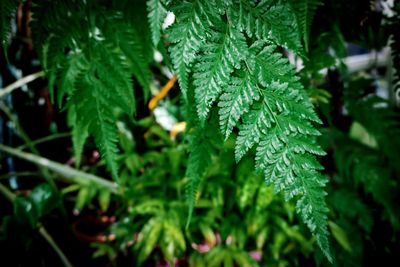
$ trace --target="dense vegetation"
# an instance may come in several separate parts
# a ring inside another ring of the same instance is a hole
[[[266,0],[262,1],[222,0],[203,1],[157,0],[141,1],[73,0],[31,1],[3,0],[0,4],[0,33],[3,50],[1,75],[4,89],[0,91],[2,171],[0,190],[12,203],[13,210],[2,212],[0,248],[10,263],[19,266],[35,261],[43,265],[88,266],[94,264],[160,266],[287,266],[322,265],[353,266],[382,264],[397,257],[400,216],[398,203],[400,123],[396,99],[399,93],[399,43],[400,5],[391,6],[383,1]],[[351,48],[375,53],[376,59],[357,68],[349,61]],[[12,84],[22,70],[23,75],[34,74],[19,81],[36,80],[23,90]],[[26,112],[35,100],[42,106],[42,114]],[[391,55],[379,61],[377,52],[386,50],[391,46]],[[12,250],[28,256],[23,258],[12,258]],[[34,247],[50,249],[48,254]]]

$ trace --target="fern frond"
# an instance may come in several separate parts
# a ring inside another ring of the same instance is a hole
[[[143,89],[145,95],[149,90],[150,79],[151,75],[149,69],[149,65],[145,57],[145,52],[144,43],[135,28],[129,23],[125,22],[122,16],[123,14],[116,12],[115,16],[105,17],[106,18],[100,29],[104,32],[108,42],[112,43],[113,47],[118,47],[126,58],[130,71],[136,78]]]
[[[82,53],[74,53],[68,60],[66,65],[62,72],[61,77],[58,84],[58,99],[59,106],[61,106],[65,95],[70,93],[73,88],[78,88],[83,77],[88,70],[88,63],[85,57]],[[78,115],[75,105],[70,105],[68,112],[68,123],[72,130],[72,140],[74,148],[75,163],[78,168],[81,161],[81,157],[83,150],[85,142],[89,135],[88,126],[85,122],[84,117]]]
[[[7,49],[11,32],[11,17],[13,13],[14,12],[15,12],[20,2],[19,0],[2,0],[0,3],[0,39],[1,43],[0,47],[3,48],[5,56],[7,56]]]
[[[54,101],[55,92],[54,87],[60,72],[66,67],[65,52],[67,50],[75,51],[79,49],[78,42],[88,31],[88,24],[84,19],[84,7],[80,2],[72,4],[66,1],[57,0],[53,1],[48,1],[50,0],[32,4],[32,21],[30,25],[33,33],[33,44],[37,47],[42,64],[48,78],[48,87],[52,101]],[[79,14],[79,19],[69,20],[64,11],[68,11],[74,14]],[[60,107],[62,103],[61,99],[67,91],[62,91],[58,98],[58,103]],[[38,14],[48,14],[40,18]]]
[[[157,47],[161,37],[161,30],[162,24],[167,14],[167,11],[165,7],[165,1],[163,0],[148,0],[147,3],[148,19],[152,35],[152,41],[154,46]]]
[[[191,2],[182,1],[178,5],[173,7],[172,11],[177,14],[176,21],[171,27],[169,31],[169,40],[172,44],[169,49],[172,61],[178,80],[181,89],[184,97],[186,98],[188,89],[189,79],[189,70],[194,62],[197,54],[204,43],[204,39],[207,34],[206,29],[210,26],[211,22],[207,12],[205,10],[209,10],[209,6],[207,6],[207,2],[203,3],[203,1],[196,0]]]
[[[81,161],[84,145],[86,141],[89,136],[89,133],[88,126],[82,118],[77,116],[77,113],[74,107],[70,107],[68,111],[68,123],[69,125],[72,129],[72,140],[74,148],[74,152],[75,164],[77,168],[79,168]]]
[[[326,216],[327,210],[324,200],[325,193],[323,188],[327,180],[317,172],[322,169],[315,156],[324,155],[324,151],[315,143],[315,137],[320,133],[314,128],[313,123],[321,123],[291,65],[277,50],[277,46],[283,46],[302,54],[299,36],[293,10],[286,1],[262,1],[257,4],[247,1],[223,1],[214,0],[215,6],[219,7],[212,11],[203,8],[212,22],[198,25],[202,38],[198,39],[189,50],[183,45],[174,45],[171,49],[172,60],[177,56],[185,69],[176,68],[179,81],[186,86],[193,80],[198,116],[202,122],[206,121],[214,102],[218,102],[220,127],[227,139],[235,127],[239,129],[239,135],[236,141],[235,156],[238,161],[254,146],[256,147],[256,167],[264,173],[266,181],[274,185],[277,191],[284,190],[288,199],[298,196],[297,211],[315,236],[318,244],[330,261]],[[191,33],[187,34],[196,22],[187,19],[189,12],[183,12],[183,20],[177,9],[175,13],[177,21],[185,21],[177,29],[181,28],[187,41]],[[190,4],[193,17],[197,0]],[[185,57],[190,58],[187,62],[182,61]],[[239,20],[239,28],[234,26]],[[180,39],[171,35],[173,40]]]
[[[309,42],[311,26],[315,13],[317,9],[322,3],[318,0],[304,0],[300,1],[296,0],[292,0],[291,3],[295,11],[297,22],[300,32],[303,37],[304,44],[306,52],[308,52],[309,46]]]
[[[291,5],[288,1],[262,1],[256,5],[253,1],[238,0],[238,6],[232,7],[232,12],[240,30],[245,32],[250,37],[254,36],[259,40],[271,40],[277,45],[282,46],[298,54],[302,55],[303,51],[300,40],[301,40],[299,32],[296,18]]]
[[[243,123],[240,128],[239,134],[236,141],[235,152],[235,157],[237,162],[257,143],[259,143],[262,136],[268,133],[267,129],[271,127],[274,121],[272,114],[268,110],[268,106],[264,105],[260,102],[257,102],[252,108],[243,118]]]
[[[233,77],[231,81],[227,86],[225,92],[221,96],[218,105],[220,108],[219,112],[220,118],[220,126],[221,130],[225,137],[227,139],[243,114],[249,111],[251,105],[260,98],[259,92],[253,89],[257,87],[254,80],[247,72],[242,78]]]
[[[212,149],[212,145],[209,140],[204,134],[204,129],[198,128],[194,128],[192,133],[189,144],[189,156],[187,165],[186,176],[188,180],[186,184],[186,197],[188,201],[189,208],[189,212],[187,222],[187,226],[189,225],[193,213],[194,207],[196,203],[196,196],[203,177],[207,169],[211,164],[213,152]]]
[[[222,29],[222,32],[213,32],[209,41],[202,48],[202,60],[197,63],[194,68],[193,83],[195,87],[195,92],[198,116],[199,116],[201,122],[205,122],[211,107],[217,98],[229,82],[231,73],[233,72],[234,68],[239,69],[242,61],[248,57],[246,40],[242,33],[236,31],[232,26],[226,29]]]
[[[82,146],[87,132],[94,136],[96,143],[105,159],[108,166],[114,178],[118,178],[118,169],[116,161],[118,150],[116,145],[117,141],[117,134],[115,111],[115,107],[119,107],[126,113],[131,114],[133,110],[133,94],[130,96],[132,85],[123,77],[118,77],[124,70],[118,70],[121,66],[121,62],[115,61],[118,55],[114,55],[107,53],[107,49],[96,47],[95,50],[102,54],[95,55],[98,62],[91,60],[91,64],[87,66],[87,72],[81,77],[77,77],[78,81],[68,101],[68,105],[76,112],[76,119],[74,123],[74,128],[82,128],[82,131],[73,131],[73,137],[75,148],[78,152],[82,150]],[[114,90],[110,90],[111,86],[105,75],[110,70],[110,66],[116,67],[115,64],[118,64],[114,74],[115,81],[117,81],[117,85]]]
[[[38,34],[36,41],[40,48],[42,61],[49,78],[49,87],[54,88],[53,84],[57,85],[58,101],[61,106],[64,96],[67,95],[67,106],[72,114],[73,138],[76,159],[78,165],[85,140],[89,135],[93,137],[114,178],[118,178],[118,169],[116,160],[118,151],[117,142],[116,111],[121,110],[124,114],[132,115],[135,109],[135,100],[133,92],[132,74],[136,77],[140,84],[146,87],[150,79],[147,62],[143,59],[139,36],[118,10],[109,10],[105,13],[103,7],[96,5],[92,1],[82,2],[54,0],[56,1],[44,1],[34,5],[34,19],[32,27],[33,31]],[[36,14],[45,14],[49,13],[50,19],[37,20]],[[74,13],[74,17],[67,15]]]
[[[299,175],[297,181],[293,190],[299,190],[300,197],[297,201],[296,208],[297,212],[301,217],[316,238],[317,243],[328,260],[333,263],[333,259],[331,255],[329,240],[328,238],[329,234],[327,228],[327,214],[330,210],[325,205],[321,205],[318,203],[324,203],[326,194],[324,190],[325,185],[327,182],[326,178],[316,172],[306,170]],[[313,178],[309,178],[311,174]]]

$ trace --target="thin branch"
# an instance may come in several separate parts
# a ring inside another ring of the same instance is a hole
[[[59,247],[55,242],[54,240],[44,227],[41,225],[39,228],[39,232],[42,236],[54,250],[58,255],[60,259],[66,267],[73,267],[73,266],[65,255]]]
[[[5,197],[11,202],[13,202],[16,197],[16,195],[10,191],[7,187],[0,183],[0,193]]]
[[[11,84],[0,90],[0,99],[7,95],[8,94],[24,85],[33,81],[45,75],[44,71],[41,71],[34,73],[24,77]]]
[[[58,133],[54,134],[38,139],[31,141],[31,145],[37,145],[45,142],[52,141],[52,140],[64,138],[72,136],[71,135],[71,133],[67,132],[63,133]],[[23,150],[30,146],[29,145],[25,144],[18,147],[16,149]]]
[[[14,148],[10,147],[0,144],[0,150],[17,157],[53,171],[64,177],[66,182],[83,184],[86,183],[91,182],[102,188],[110,190],[113,194],[118,194],[117,186],[115,183],[105,179],[92,174],[87,173],[80,171],[68,166],[50,160],[36,155],[20,151]]]

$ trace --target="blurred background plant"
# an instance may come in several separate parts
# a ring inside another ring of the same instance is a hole
[[[3,266],[100,266],[329,266],[307,229],[295,216],[295,202],[285,202],[282,194],[275,194],[273,188],[262,184],[263,176],[253,170],[253,155],[248,155],[238,164],[234,163],[234,138],[224,143],[218,129],[218,118],[215,113],[210,120],[216,125],[207,129],[207,146],[213,153],[211,160],[210,167],[204,170],[191,219],[188,224],[187,184],[186,169],[191,160],[187,158],[188,143],[183,120],[185,112],[179,104],[181,100],[174,77],[169,70],[170,62],[166,52],[160,45],[152,61],[152,46],[144,43],[144,54],[151,66],[153,99],[149,99],[144,93],[138,93],[137,113],[134,119],[118,113],[119,179],[116,184],[109,179],[105,161],[101,159],[92,139],[85,146],[79,170],[75,168],[68,116],[51,103],[45,79],[34,47],[29,26],[31,3],[27,1],[13,11],[11,19],[2,14],[2,23],[12,20],[12,37],[1,58],[0,125],[1,154],[0,199],[0,255]],[[329,154],[322,159],[328,179],[329,229],[331,233],[336,266],[390,266],[399,261],[399,232],[400,124],[397,89],[399,30],[394,26],[400,23],[399,3],[392,7],[389,1],[341,1],[323,1],[317,6],[308,44],[307,60],[303,61],[287,53],[299,72],[301,80],[324,122],[319,142]],[[132,4],[129,12],[140,15],[137,20],[144,42],[151,42],[146,22],[145,2]],[[8,86],[32,73],[31,83]],[[140,86],[142,81],[135,81],[135,86]]]

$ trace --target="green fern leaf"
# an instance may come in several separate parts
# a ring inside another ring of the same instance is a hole
[[[189,146],[189,156],[187,166],[186,176],[188,180],[186,186],[186,197],[188,201],[189,207],[189,211],[186,228],[189,225],[193,212],[196,201],[196,196],[203,177],[207,169],[211,164],[213,152],[212,150],[212,146],[208,138],[204,134],[204,129],[198,128],[194,128],[191,136]]]
[[[295,11],[297,22],[300,32],[303,37],[304,45],[307,52],[308,52],[309,46],[309,42],[311,26],[315,13],[317,9],[322,3],[318,0],[304,0],[300,1],[296,0],[292,0],[291,3]]]
[[[220,118],[220,124],[221,130],[225,136],[225,139],[227,139],[243,114],[249,111],[249,109],[253,102],[259,100],[260,97],[259,92],[253,89],[257,87],[256,86],[251,76],[246,72],[245,77],[239,78],[234,77],[230,83],[227,87],[225,91],[221,96],[218,105],[220,108],[219,112]]]
[[[268,106],[264,105],[260,102],[256,102],[253,106],[251,110],[243,117],[243,123],[240,128],[239,134],[236,141],[235,151],[235,155],[236,161],[239,161],[255,144],[260,142],[262,135],[267,134],[267,129],[271,127],[274,120],[273,116],[268,110]]]
[[[328,180],[317,172],[306,171],[299,175],[295,186],[300,192],[301,197],[297,200],[296,209],[298,213],[314,235],[315,235],[317,243],[328,260],[328,261],[333,262],[332,253],[331,255],[329,240],[328,238],[329,234],[327,228],[327,214],[329,210],[326,206],[319,203],[325,203],[325,194],[324,187]],[[311,174],[314,179],[309,179]]]
[[[19,0],[2,0],[0,3],[0,38],[1,44],[0,46],[4,49],[4,53],[7,57],[7,50],[9,39],[11,32],[11,17],[13,13],[14,12],[15,12],[20,2]]]
[[[72,127],[72,140],[74,148],[74,151],[75,165],[78,169],[79,168],[81,161],[84,145],[86,141],[89,136],[89,133],[88,126],[82,118],[78,116],[74,108],[70,107],[68,111],[68,118],[69,126]]]
[[[304,149],[310,146],[308,142],[301,141],[301,145],[293,141],[297,137],[280,136],[282,134],[278,128],[274,128],[273,132],[267,136],[264,136],[257,149],[256,163],[256,167],[264,171],[266,182],[274,185],[277,191],[284,190],[287,201],[296,196],[301,196],[297,201],[296,207],[297,211],[311,231],[315,235],[319,246],[330,261],[332,260],[329,248],[326,214],[328,210],[325,205],[321,205],[324,201],[325,193],[323,189],[327,180],[316,171],[322,169],[316,158],[304,152],[313,152],[319,154],[324,154],[321,148],[314,144],[312,149]]]
[[[71,53],[70,57],[67,59],[66,64],[62,70],[61,77],[58,83],[58,88],[57,101],[60,108],[62,106],[64,97],[74,88],[76,88],[79,76],[83,75],[87,70],[88,66],[88,62],[86,60],[85,56],[81,53]]]
[[[301,55],[303,51],[300,40],[301,40],[295,15],[291,6],[288,1],[262,1],[258,4],[252,1],[240,0],[238,6],[231,9],[235,19],[238,23],[239,29],[246,32],[249,37],[255,36],[258,40],[271,40],[277,45],[282,46],[295,52]]]
[[[295,18],[291,6],[287,3],[279,1],[263,1],[257,4],[245,1],[237,1],[223,2],[215,1],[218,13],[207,10],[212,18],[212,28],[205,23],[202,39],[196,44],[203,45],[186,53],[184,47],[175,46],[175,50],[171,50],[172,60],[176,56],[184,57],[189,56],[195,61],[194,56],[199,56],[193,68],[189,63],[184,65],[185,83],[189,82],[192,76],[198,113],[201,122],[205,122],[214,102],[218,100],[220,127],[226,139],[235,127],[239,128],[239,135],[236,141],[235,154],[237,161],[252,148],[256,146],[256,167],[264,172],[266,181],[273,184],[277,191],[285,190],[287,200],[298,195],[297,211],[315,236],[319,245],[330,261],[326,216],[327,210],[324,200],[325,193],[322,188],[326,181],[318,172],[322,167],[313,155],[325,155],[315,141],[315,136],[319,134],[312,123],[321,123],[289,61],[276,52],[278,45],[289,48],[300,54],[302,53],[297,26],[290,18]],[[239,20],[239,30],[232,25]],[[180,13],[174,11],[178,22]],[[180,80],[179,70],[176,69]],[[246,32],[248,38],[242,33]]]
[[[147,1],[148,19],[152,35],[152,38],[153,44],[156,48],[161,38],[161,27],[164,20],[167,14],[167,11],[165,7],[165,1],[163,0],[149,0],[150,1]]]
[[[144,56],[145,54],[145,50],[143,41],[134,27],[130,24],[124,21],[122,14],[119,11],[114,16],[106,17],[105,21],[101,28],[108,41],[111,42],[114,47],[118,47],[126,58],[130,70],[143,88],[144,95],[148,93],[151,76],[148,63]]]
[[[150,76],[147,60],[143,58],[144,50],[139,35],[118,9],[105,12],[102,7],[93,8],[92,1],[85,2],[65,1],[42,1],[33,7],[34,15],[32,26],[34,37],[38,33],[35,43],[40,47],[42,61],[49,79],[49,87],[54,88],[53,84],[57,84],[57,99],[60,106],[63,102],[64,96],[67,95],[67,106],[71,114],[71,120],[75,157],[78,165],[84,143],[88,136],[92,136],[114,178],[118,179],[118,168],[116,160],[118,151],[117,142],[117,130],[116,123],[118,110],[131,116],[135,109],[135,100],[133,92],[132,73],[144,88],[148,87]],[[40,20],[36,19],[36,14],[42,14],[49,13],[49,17]],[[76,15],[71,17],[68,13]]]
[[[33,33],[33,44],[37,47],[42,64],[48,78],[48,87],[52,101],[54,101],[55,92],[54,88],[56,81],[59,77],[59,71],[63,72],[68,65],[68,60],[65,60],[65,55],[59,52],[68,50],[75,51],[79,49],[77,41],[84,35],[87,34],[88,24],[84,19],[84,6],[80,2],[73,4],[66,1],[55,0],[53,1],[43,1],[32,4],[32,11],[33,13],[31,27]],[[69,19],[63,11],[68,11],[74,14],[78,14],[80,19]],[[62,102],[61,100],[66,91],[61,90],[61,93],[58,97],[58,103],[61,107]],[[39,14],[48,14],[39,18]]]
[[[212,32],[213,39],[206,43],[202,48],[203,53],[201,62],[197,63],[194,68],[193,83],[195,87],[195,92],[198,116],[199,116],[201,122],[204,122],[208,115],[210,108],[220,94],[229,82],[231,73],[233,72],[234,68],[240,68],[240,63],[248,56],[246,40],[244,36],[233,28],[222,29],[222,32]]]
[[[114,55],[107,53],[107,48],[95,48],[102,55],[97,55],[100,62],[92,60],[85,75],[78,78],[79,80],[70,97],[68,103],[76,113],[76,119],[74,123],[73,139],[78,154],[81,150],[87,135],[86,126],[89,133],[94,136],[96,143],[100,150],[101,154],[105,159],[108,167],[114,178],[118,178],[118,169],[116,161],[118,150],[116,145],[117,141],[117,130],[115,122],[114,107],[119,107],[128,114],[132,112],[132,107],[130,102],[133,102],[133,95],[129,96],[129,92],[132,87],[128,82],[124,85],[128,87],[122,87],[125,82],[119,81],[120,86],[114,87],[115,90],[110,91],[110,83],[106,80],[104,75],[109,69],[109,65],[113,65],[112,59]],[[76,127],[83,127],[82,131],[75,131]],[[108,64],[103,64],[108,61]]]
[[[189,2],[182,2],[171,10],[176,14],[179,14],[175,22],[171,27],[169,31],[169,41],[171,41],[172,45],[169,50],[170,52],[172,61],[178,80],[181,89],[184,97],[187,98],[187,94],[189,82],[189,69],[192,65],[200,48],[204,43],[204,38],[206,35],[207,22],[211,23],[205,10],[207,8],[200,0]]]

